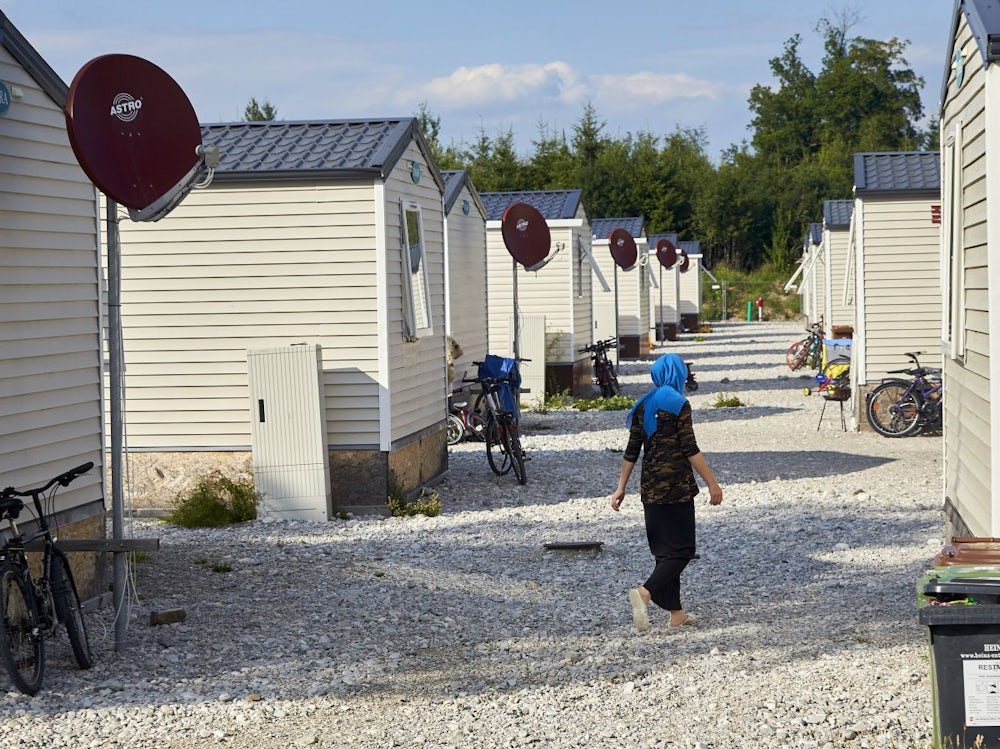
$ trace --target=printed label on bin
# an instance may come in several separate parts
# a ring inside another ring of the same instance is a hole
[[[968,660],[963,662],[966,726],[1000,726],[1000,660]]]

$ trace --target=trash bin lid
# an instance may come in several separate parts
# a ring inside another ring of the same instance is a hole
[[[957,626],[980,625],[1000,625],[1000,605],[960,605],[958,606],[924,606],[918,609],[918,619],[921,625],[953,625]]]
[[[1000,542],[992,540],[964,539],[954,538],[952,544],[944,547],[935,559],[935,566],[966,565],[997,565],[1000,569]]]
[[[945,594],[970,595],[1000,595],[1000,569],[998,569],[998,578],[975,578],[969,577],[965,578],[959,577],[948,579],[931,578],[924,586],[924,594],[931,596]]]

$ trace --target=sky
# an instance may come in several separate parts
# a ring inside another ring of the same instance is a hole
[[[511,130],[519,154],[529,156],[540,133],[571,135],[588,102],[611,137],[643,132],[665,137],[679,127],[703,130],[710,158],[750,137],[748,94],[755,84],[773,85],[769,63],[793,35],[801,35],[800,56],[811,70],[819,72],[823,51],[816,24],[823,17],[856,16],[850,35],[885,40],[894,37],[910,42],[904,55],[911,68],[923,78],[924,122],[937,111],[953,8],[953,0],[876,0],[837,2],[802,0],[641,0],[626,4],[591,0],[416,1],[390,0],[163,0],[0,0],[0,8],[67,85],[86,62],[105,53],[125,53],[145,58],[167,72],[186,93],[202,123],[238,121],[251,98],[272,103],[280,120],[324,120],[412,116],[422,104],[441,122],[440,142],[458,146]]]

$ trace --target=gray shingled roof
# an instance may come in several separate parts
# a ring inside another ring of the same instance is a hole
[[[571,219],[575,217],[580,204],[582,192],[579,188],[571,190],[559,190],[481,193],[480,195],[487,212],[487,221],[501,221],[506,208],[513,203],[523,202],[538,210],[545,220]]]
[[[964,10],[970,29],[978,48],[981,62],[984,67],[1000,59],[1000,46],[990,43],[990,37],[1000,35],[1000,5],[994,0],[955,0],[944,72],[942,79],[942,90],[939,102],[942,106],[947,98],[947,89],[952,76],[954,41],[960,21],[960,14]],[[973,62],[967,59],[964,65],[969,65]]]
[[[485,216],[486,212],[478,193],[473,184],[467,170],[443,170],[442,175],[445,181],[444,198],[444,206],[446,215],[450,213],[463,188],[468,188],[479,211]]]
[[[60,108],[65,109],[68,92],[68,86],[44,60],[2,11],[0,11],[0,43],[27,72]]]
[[[313,121],[274,121],[201,124],[203,144],[219,147],[220,163],[214,175],[214,181],[305,178],[347,179],[368,176],[387,177],[414,137],[427,158],[429,175],[444,191],[444,181],[430,154],[416,119],[410,117],[390,119]]]
[[[675,233],[658,233],[647,236],[647,243],[650,251],[654,251],[657,244],[660,240],[665,238],[671,241],[676,247],[678,243],[678,235]]]
[[[824,212],[824,223],[827,229],[844,229],[849,228],[853,212],[854,200],[828,200],[824,202],[823,210]]]
[[[689,255],[696,255],[700,254],[700,241],[696,240],[683,240],[675,243],[678,248],[684,250]]]
[[[638,238],[643,236],[644,228],[644,220],[640,217],[628,217],[626,218],[603,218],[591,220],[591,234],[594,239],[606,240],[615,229],[620,228],[625,230],[634,238]]]
[[[813,245],[818,245],[822,244],[823,227],[821,222],[810,222],[809,227],[809,234]]]
[[[854,177],[856,193],[892,192],[897,193],[940,193],[939,153],[935,151],[910,152],[857,153],[854,157]]]

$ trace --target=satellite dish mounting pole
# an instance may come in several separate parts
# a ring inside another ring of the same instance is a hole
[[[518,367],[520,366],[519,325],[518,294],[517,278],[518,272],[518,263],[516,259],[512,259],[512,266],[513,308],[513,355],[516,362],[518,362]]]
[[[663,268],[662,263],[659,268],[660,281],[659,292],[659,303],[657,312],[654,318],[657,322],[657,340],[660,345],[662,345],[664,340],[663,335],[664,324],[663,315],[663,282],[662,278]]]
[[[117,202],[108,197],[106,207],[108,255],[108,319],[110,395],[109,399],[110,415],[112,506],[112,538],[117,541],[124,538],[124,510],[122,480],[122,388],[121,313],[120,240]],[[113,597],[115,616],[115,651],[120,653],[124,648],[127,619],[124,609],[126,577],[125,552],[117,550],[113,553]]]
[[[615,299],[614,308],[615,319],[614,320],[615,338],[616,344],[614,362],[616,366],[619,364],[620,341],[619,332],[619,298],[618,275],[618,266],[616,262],[614,269],[614,295]]]

